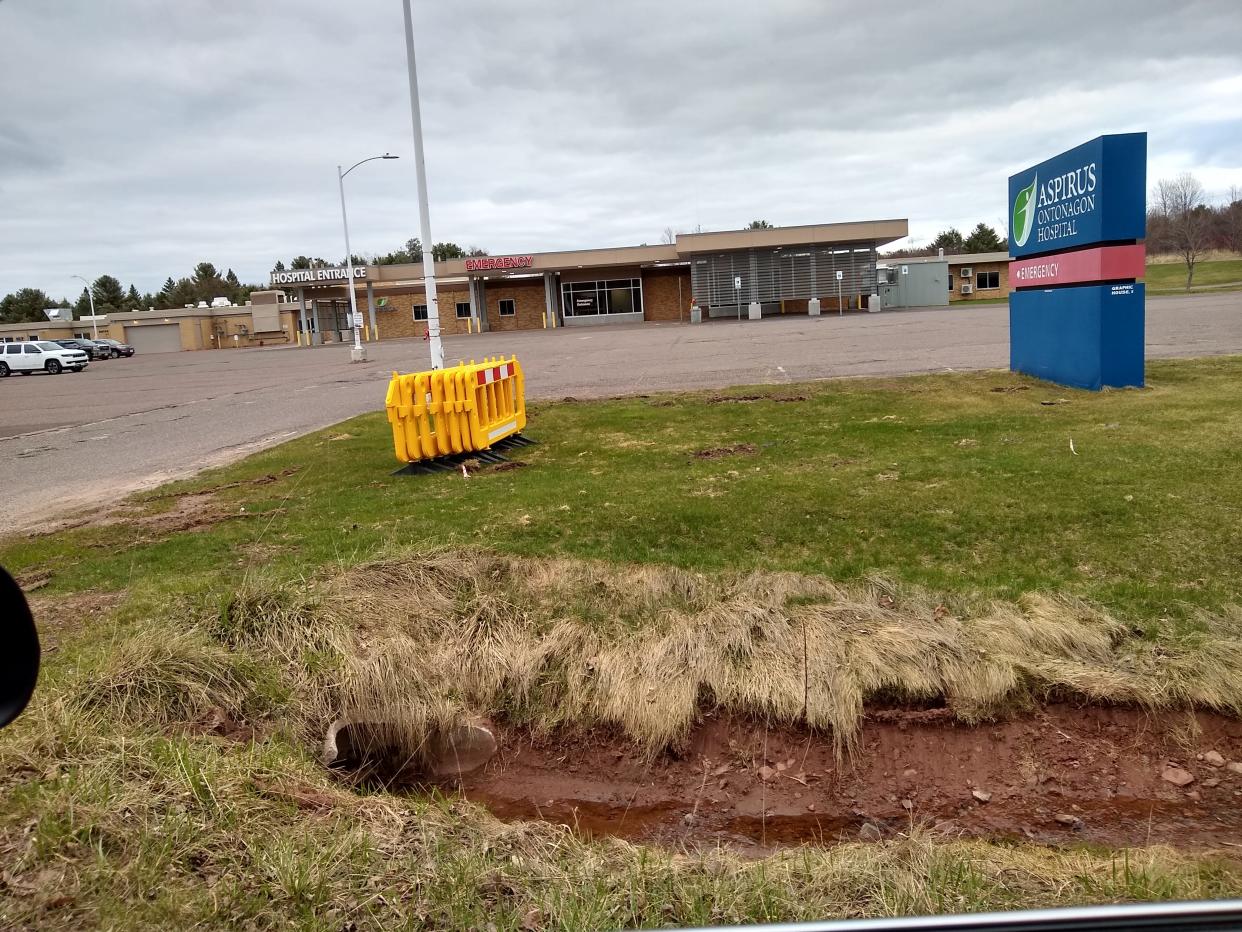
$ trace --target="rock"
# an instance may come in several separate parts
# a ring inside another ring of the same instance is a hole
[[[761,780],[766,781],[772,778],[777,772],[774,768],[764,765],[758,769],[758,775]]]
[[[809,812],[814,812],[816,809],[816,805],[813,803],[809,803],[806,807]]]
[[[693,812],[688,812],[683,816],[683,820],[684,824],[688,825],[692,825],[698,820]]]
[[[1187,793],[1187,798],[1193,801],[1197,802],[1201,800],[1201,794],[1196,790],[1192,790]]]
[[[859,839],[866,841],[878,841],[882,839],[882,833],[879,827],[872,823],[868,822],[862,825],[859,830]]]
[[[1060,824],[1068,827],[1075,828],[1081,827],[1083,823],[1081,818],[1070,813],[1058,813],[1054,815],[1054,820]]]
[[[1217,778],[1210,778],[1202,781],[1202,786],[1209,788],[1214,788],[1220,785],[1220,780]]]
[[[917,777],[918,773],[916,769],[910,768],[903,771],[903,777],[910,779]]]
[[[1225,766],[1225,758],[1218,752],[1214,750],[1210,750],[1204,753],[1203,758],[1204,762],[1213,767],[1219,768]]]
[[[1236,762],[1229,762],[1226,766],[1229,771],[1236,774],[1242,774],[1242,763]]]
[[[902,800],[901,804],[904,809],[910,812],[914,807],[913,801],[907,798]]]
[[[943,820],[937,822],[933,827],[933,831],[938,834],[945,835],[956,835],[960,833],[960,826],[954,820]]]
[[[776,764],[776,771],[782,773],[789,768],[785,761],[781,761]]]
[[[1190,772],[1179,766],[1171,764],[1166,764],[1161,774],[1162,779],[1176,786],[1186,786],[1193,782],[1195,778]]]
[[[985,791],[976,789],[971,792],[973,797],[980,802],[985,803],[989,802],[992,797],[992,793]]]

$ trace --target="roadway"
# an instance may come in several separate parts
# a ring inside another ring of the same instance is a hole
[[[80,374],[16,376],[0,381],[0,485],[11,508],[4,529],[17,530],[63,510],[105,503],[133,491],[189,475],[361,413],[381,409],[390,372],[426,368],[427,344],[419,339],[369,344],[370,361],[351,365],[347,346],[172,353],[97,362]],[[1008,308],[1003,304],[808,318],[803,316],[752,321],[714,321],[694,326],[673,323],[454,336],[445,340],[447,360],[517,353],[527,375],[528,398],[601,397],[624,394],[845,377],[998,368],[1008,365]],[[1182,357],[1242,353],[1242,292],[1184,297],[1152,297],[1147,302],[1147,356]]]

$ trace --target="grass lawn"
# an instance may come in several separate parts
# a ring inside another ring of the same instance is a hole
[[[1242,259],[1223,259],[1196,262],[1193,289],[1215,285],[1211,290],[1234,290],[1242,287]],[[1184,262],[1173,263],[1148,263],[1146,271],[1146,282],[1149,293],[1185,292],[1186,270]]]
[[[1242,587],[1242,357],[1149,363],[1147,389],[1089,394],[1000,373],[832,382],[532,406],[522,468],[399,478],[383,413],[364,416],[136,499],[122,520],[0,542],[0,564],[35,585],[48,654],[40,693],[26,716],[0,736],[0,926],[161,928],[224,925],[264,928],[565,928],[780,920],[1242,894],[1242,876],[1235,862],[1156,849],[1129,853],[939,840],[920,830],[897,842],[794,851],[755,861],[720,852],[680,855],[607,840],[584,840],[551,825],[502,824],[462,801],[347,790],[316,763],[315,728],[343,688],[330,635],[304,607],[308,585],[374,560],[427,551],[491,549],[509,559],[558,558],[717,574],[792,572],[850,587],[874,578],[964,615],[1040,593],[1110,615],[1156,658],[1187,650],[1197,658],[1237,639]],[[630,604],[601,585],[540,606],[550,625],[572,619],[634,627]],[[246,723],[244,735],[207,727],[213,716]],[[392,676],[424,684],[413,655]],[[443,616],[463,608],[448,592]]]

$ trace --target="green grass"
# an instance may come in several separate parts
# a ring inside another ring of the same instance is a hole
[[[516,555],[554,554],[710,570],[794,570],[848,582],[877,574],[900,583],[968,597],[1015,599],[1034,590],[1081,596],[1146,629],[1179,623],[1242,600],[1238,555],[1242,553],[1242,358],[1150,363],[1148,389],[1093,394],[1055,387],[1003,373],[837,382],[732,393],[806,396],[806,400],[709,403],[705,394],[533,406],[528,434],[540,444],[518,454],[526,469],[395,478],[388,423],[377,412],[170,488],[185,492],[240,481],[217,494],[224,509],[239,516],[202,530],[161,537],[123,524],[0,543],[0,561],[14,572],[51,571],[47,592],[154,587],[231,591],[250,575],[292,580],[330,563],[347,566],[399,548],[484,545]],[[740,443],[755,444],[756,454],[700,459],[693,452]],[[295,473],[255,486],[251,480],[288,469]]]
[[[829,382],[723,392],[758,400],[714,403],[712,392],[533,406],[523,469],[395,478],[388,424],[377,412],[140,498],[145,512],[175,512],[170,494],[212,489],[216,523],[169,533],[150,520],[0,541],[0,563],[23,575],[51,574],[37,594],[44,631],[55,641],[32,709],[0,737],[0,927],[434,928],[563,929],[786,920],[1241,894],[1242,872],[1233,861],[1156,849],[1131,852],[942,840],[921,830],[891,843],[797,850],[754,861],[719,852],[687,856],[605,840],[588,841],[547,825],[502,825],[474,806],[438,797],[350,792],[315,762],[314,701],[306,685],[332,680],[339,667],[331,645],[293,605],[282,623],[304,626],[303,650],[284,655],[277,633],[257,625],[280,606],[246,617],[235,594],[295,590],[373,559],[432,548],[488,548],[513,557],[565,557],[713,572],[790,570],[848,585],[877,575],[961,607],[1043,593],[1091,602],[1153,641],[1149,657],[1159,664],[1165,638],[1197,638],[1242,599],[1242,357],[1150,363],[1148,389],[1094,394],[1061,389],[1003,373]],[[119,607],[89,624],[65,607],[95,592],[126,592]],[[196,725],[217,711],[255,726],[254,738],[224,738]],[[608,613],[603,588],[567,614]],[[695,451],[753,443],[756,452],[703,459]]]
[[[1193,289],[1206,288],[1212,286],[1211,290],[1233,290],[1242,289],[1242,258],[1201,261],[1196,263],[1193,284]],[[1172,263],[1148,263],[1146,271],[1146,284],[1149,292],[1154,293],[1185,291],[1186,279],[1186,267],[1183,261]]]

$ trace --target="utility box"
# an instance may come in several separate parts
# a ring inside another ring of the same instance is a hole
[[[890,259],[888,265],[877,268],[877,278],[879,283],[880,303],[883,308],[924,307],[940,307],[949,305],[949,271],[947,262],[939,259],[904,262],[899,259]]]

